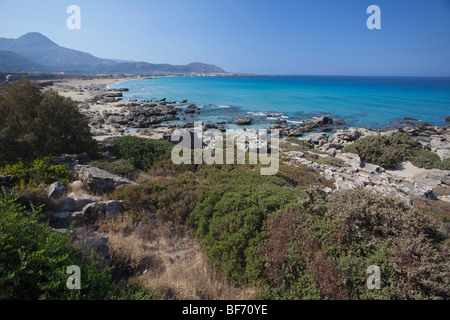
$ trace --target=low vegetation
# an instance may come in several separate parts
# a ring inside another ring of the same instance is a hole
[[[16,203],[17,198],[3,188],[0,193],[0,299],[53,300],[60,299],[71,300],[122,299],[126,298],[137,299],[147,299],[159,297],[153,293],[144,291],[140,285],[131,283],[126,286],[118,286],[111,280],[111,268],[105,267],[102,260],[93,253],[88,251],[84,248],[71,246],[71,238],[68,231],[60,233],[56,232],[44,224],[38,223],[40,210],[39,208],[28,210]],[[68,290],[66,286],[68,277],[67,268],[72,265],[79,266],[82,274],[84,275],[80,290]]]
[[[141,171],[136,169],[134,165],[128,160],[124,159],[119,159],[112,161],[100,160],[96,160],[89,163],[90,166],[96,167],[102,169],[111,173],[125,177],[132,180],[136,180],[135,179]]]
[[[256,298],[270,299],[445,299],[449,296],[448,283],[449,267],[444,263],[448,258],[448,242],[444,231],[443,222],[431,211],[412,209],[399,200],[380,196],[366,190],[341,191],[329,197],[320,190],[325,186],[332,187],[332,184],[304,166],[296,166],[282,163],[278,174],[274,176],[260,176],[257,167],[248,165],[196,166],[188,165],[182,170],[171,170],[170,164],[164,160],[155,164],[149,174],[160,173],[153,181],[118,192],[112,197],[124,199],[133,211],[148,217],[160,217],[164,221],[189,226],[199,240],[212,267],[226,277],[236,286],[256,288]],[[367,268],[371,265],[381,266],[382,290],[369,290],[367,286]],[[176,203],[170,216],[160,208]],[[177,186],[183,186],[183,196],[177,192]]]
[[[144,139],[132,136],[125,136],[116,141],[115,146],[116,147],[120,158],[126,160],[130,163],[137,169],[146,171],[150,169],[157,160],[174,146],[171,143],[149,139]]]
[[[70,182],[73,178],[73,174],[69,169],[67,165],[55,165],[48,156],[44,158],[39,158],[32,161],[19,161],[13,164],[8,164],[0,168],[0,174],[7,174],[11,175],[11,184],[14,190],[18,190],[26,188],[35,189],[49,185],[54,182]]]
[[[381,166],[386,169],[395,169],[398,163],[404,161],[409,161],[416,166],[431,169],[433,168],[446,170],[450,170],[450,160],[441,161],[437,155],[429,151],[424,150],[420,142],[416,141],[406,134],[397,133],[389,136],[371,136],[360,139],[344,148],[343,152],[355,153],[359,155],[363,161]]]

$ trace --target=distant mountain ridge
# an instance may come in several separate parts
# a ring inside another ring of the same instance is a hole
[[[0,73],[19,73],[36,72],[43,73],[52,72],[56,71],[53,69],[31,61],[16,53],[9,51],[4,51],[0,50]]]
[[[36,32],[30,32],[16,39],[0,38],[0,69],[4,72],[18,72],[15,70],[24,69],[20,72],[49,72],[84,73],[93,74],[97,73],[112,74],[130,74],[149,75],[157,73],[226,73],[224,70],[214,65],[195,62],[187,65],[155,64],[143,62],[124,61],[98,58],[88,53],[63,47],[60,46],[43,35]]]

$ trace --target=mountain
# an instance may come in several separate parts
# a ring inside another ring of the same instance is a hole
[[[112,74],[117,73],[138,74],[142,75],[146,74],[161,73],[226,73],[222,69],[216,66],[200,63],[193,63],[182,66],[178,66],[167,64],[153,64],[145,62],[138,62],[98,58],[88,53],[63,47],[60,46],[43,35],[36,32],[32,32],[15,39],[0,38],[0,50],[12,52],[17,54],[27,59],[31,62],[59,71],[63,71],[67,73],[101,73]],[[0,69],[4,70],[8,70],[9,64],[0,64]],[[28,69],[24,67],[25,70],[33,71],[32,68]],[[12,68],[7,72],[13,72]]]
[[[126,62],[124,63],[117,63],[116,65],[110,66],[104,69],[102,73],[107,73],[120,74],[129,73],[141,75],[157,73],[225,73],[225,71],[218,67],[214,65],[205,64],[201,63],[193,63],[186,65],[155,64],[144,62]]]
[[[4,39],[0,38],[0,50],[5,50],[17,53],[30,60],[39,64],[63,71],[77,70],[78,71],[88,71],[93,68],[99,67],[108,67],[116,63],[114,61],[95,57],[91,54],[62,47],[58,45],[43,35],[42,34],[33,32],[34,33],[28,33],[17,39]]]
[[[0,51],[0,73],[22,73],[33,72],[46,73],[56,71],[51,68],[31,61],[16,53],[9,51]]]

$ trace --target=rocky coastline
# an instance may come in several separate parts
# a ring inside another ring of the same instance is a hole
[[[278,129],[283,141],[288,137],[296,137],[312,146],[308,152],[290,151],[284,152],[283,160],[293,163],[306,165],[321,172],[325,178],[335,181],[335,190],[325,190],[331,193],[337,190],[364,187],[383,195],[390,195],[401,199],[411,205],[415,202],[438,204],[450,213],[450,170],[428,170],[416,168],[409,163],[401,163],[397,169],[388,171],[374,165],[362,162],[357,154],[341,153],[344,147],[366,136],[389,135],[399,132],[415,137],[422,145],[424,149],[436,153],[442,160],[450,158],[450,124],[445,127],[433,126],[413,119],[405,118],[403,122],[383,129],[375,129],[346,127],[344,121],[324,116],[317,119],[312,119],[297,125],[288,125],[284,120],[277,120],[268,130]],[[172,134],[177,128],[192,128],[194,116],[201,115],[202,109],[186,100],[172,101],[167,99],[138,101],[123,101],[123,94],[128,88],[108,89],[105,83],[99,85],[92,83],[75,83],[79,86],[68,83],[55,83],[51,88],[66,96],[78,101],[80,112],[88,117],[93,135],[99,141],[113,141],[124,135],[131,135],[169,141]],[[216,129],[225,132],[225,123],[203,123],[203,129]],[[252,118],[236,119],[234,124],[244,128],[252,128]],[[330,159],[327,164],[314,161],[314,158]],[[183,124],[166,124],[170,121],[177,121]]]

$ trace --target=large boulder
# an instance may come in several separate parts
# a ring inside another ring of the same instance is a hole
[[[248,118],[244,118],[240,119],[237,119],[236,122],[237,125],[251,125],[252,121],[252,119]]]
[[[103,97],[110,98],[114,98],[123,97],[123,94],[119,92],[114,93],[114,92],[112,93],[107,93],[103,95]]]
[[[352,167],[357,169],[362,168],[363,163],[359,155],[351,153],[337,153],[335,157],[340,160],[344,162],[346,164]]]
[[[9,186],[10,183],[12,179],[11,175],[7,174],[2,174],[4,175],[0,175],[0,187],[5,186]]]
[[[105,254],[107,254],[108,250],[108,242],[109,238],[106,236],[89,236],[91,237],[87,237],[75,240],[73,243],[74,246],[81,246],[86,247],[86,246],[91,248],[98,253]]]
[[[112,174],[104,170],[94,167],[87,165],[77,165],[74,170],[77,176],[77,179],[88,185],[90,189],[99,192],[110,192],[114,191],[117,186],[124,184],[128,184],[137,185],[137,183],[117,175]]]
[[[58,157],[56,157],[52,158],[52,160],[55,164],[62,165],[66,164],[68,165],[70,170],[74,170],[75,167],[80,164],[84,164],[90,162],[91,160],[87,153],[84,153],[80,154],[65,154]]]
[[[49,199],[56,199],[60,198],[65,195],[67,191],[65,186],[63,183],[59,182],[56,182],[52,184],[47,188],[47,195]]]
[[[302,140],[307,142],[314,146],[321,147],[329,141],[329,138],[327,134],[325,133],[317,133],[315,134],[311,134],[303,138],[298,139],[301,140]]]
[[[317,124],[320,125],[324,125],[333,124],[333,119],[330,118],[324,115],[322,115],[321,118],[313,120],[312,121],[312,122]]]
[[[62,206],[62,211],[68,211],[72,212],[81,210],[88,204],[97,202],[102,201],[102,198],[90,195],[84,194],[80,195],[72,192],[66,199]]]
[[[103,201],[89,204],[85,206],[81,212],[74,213],[78,220],[92,224],[96,222],[100,218],[110,217],[113,218],[124,212],[123,201],[112,200],[110,201]]]

